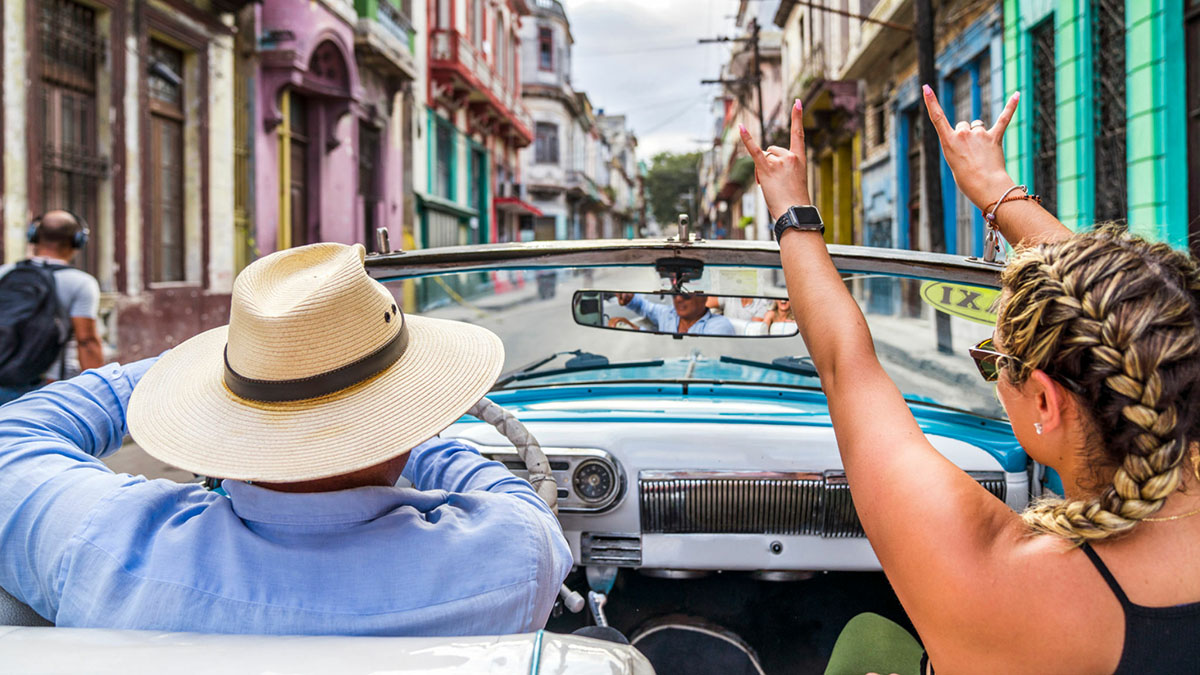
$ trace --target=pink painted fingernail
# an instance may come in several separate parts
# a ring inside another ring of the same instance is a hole
[[[739,132],[743,135],[747,133],[745,128],[744,125],[740,124],[738,126]]]
[[[801,101],[798,97],[795,101],[794,108],[798,111],[802,111],[802,103]]]
[[[933,95],[933,91],[931,87],[927,84],[922,86],[923,92],[926,97],[930,97]]]
[[[1016,92],[1015,91],[1012,98],[1017,101],[1019,101],[1020,97],[1021,96],[1019,91]]]

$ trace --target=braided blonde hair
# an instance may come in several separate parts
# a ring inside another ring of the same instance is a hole
[[[1097,495],[1087,500],[1045,500],[1031,506],[1021,517],[1035,532],[1050,533],[1078,543],[1102,539],[1130,530],[1141,520],[1154,514],[1181,483],[1181,462],[1195,431],[1200,390],[1200,315],[1195,294],[1200,290],[1200,273],[1194,260],[1164,244],[1147,242],[1114,227],[1104,227],[1060,241],[1019,250],[1001,276],[1008,297],[996,323],[1006,352],[1021,361],[1008,361],[1006,371],[1009,381],[1019,385],[1037,368],[1073,392],[1088,413],[1092,434],[1102,440],[1103,455],[1093,459],[1093,465],[1116,468],[1111,482]]]

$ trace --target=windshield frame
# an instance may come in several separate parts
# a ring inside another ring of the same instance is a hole
[[[653,265],[664,257],[694,258],[708,266],[777,269],[781,266],[779,250],[776,242],[737,240],[700,241],[685,243],[658,239],[547,241],[460,246],[367,255],[365,262],[367,271],[376,280],[385,283],[445,274],[522,269],[545,269]],[[989,263],[977,258],[909,250],[832,244],[827,246],[836,268],[842,273],[863,273],[942,281],[994,288],[999,288],[1002,263]]]

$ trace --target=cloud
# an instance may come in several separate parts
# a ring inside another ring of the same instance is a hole
[[[719,87],[699,84],[701,79],[717,77],[728,50],[724,45],[699,45],[696,40],[732,30],[726,15],[737,7],[731,0],[563,0],[575,41],[573,49],[573,83],[576,89],[586,92],[594,107],[611,114],[626,114],[639,142],[639,155],[645,159],[662,150],[689,151],[701,146],[713,133],[711,102]]]

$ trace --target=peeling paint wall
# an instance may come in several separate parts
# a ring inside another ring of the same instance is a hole
[[[4,135],[4,184],[1,196],[3,200],[4,248],[5,263],[17,260],[26,255],[25,230],[30,215],[27,197],[27,153],[25,124],[28,89],[25,30],[26,20],[26,2],[4,2],[3,62],[0,66],[3,75]]]

